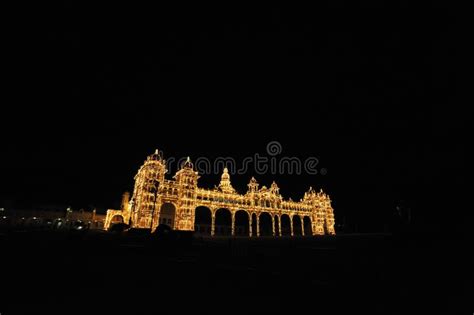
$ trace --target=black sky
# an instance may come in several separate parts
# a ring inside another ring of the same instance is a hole
[[[437,17],[403,10],[403,16],[389,9],[374,13],[365,7],[324,10],[277,7],[253,8],[147,8],[132,4],[92,6],[68,2],[41,9],[35,19],[15,31],[13,90],[16,96],[8,101],[8,113],[2,116],[2,138],[0,202],[13,207],[32,207],[49,204],[72,205],[77,208],[95,206],[101,209],[116,206],[123,191],[132,189],[134,175],[146,156],[156,148],[164,151],[166,157],[232,156],[239,159],[257,152],[264,153],[266,144],[274,139],[283,145],[283,155],[304,157],[315,156],[328,171],[326,176],[257,176],[260,183],[268,185],[275,179],[286,197],[300,198],[309,185],[325,189],[333,198],[337,215],[350,217],[363,222],[371,215],[377,218],[370,223],[377,227],[398,200],[406,200],[415,208],[423,204],[424,191],[433,185],[433,179],[444,172],[456,173],[459,183],[464,163],[462,141],[452,135],[463,129],[468,119],[453,112],[456,78],[456,44],[453,36],[454,20],[447,10]],[[234,185],[243,192],[252,173],[245,176],[233,176]],[[202,185],[211,187],[218,182],[218,176],[207,176],[201,180]]]

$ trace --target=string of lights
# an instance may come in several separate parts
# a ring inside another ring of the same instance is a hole
[[[260,216],[265,213],[271,215],[272,229],[272,236],[282,236],[282,216],[287,215],[290,220],[291,235],[294,235],[294,219],[299,220],[302,234],[308,233],[316,235],[335,234],[335,219],[330,197],[321,190],[317,193],[311,186],[300,201],[286,200],[280,195],[278,186],[274,181],[269,188],[262,186],[259,190],[259,184],[253,176],[250,180],[246,194],[239,194],[232,186],[228,169],[224,168],[219,185],[213,189],[199,188],[198,183],[199,175],[189,157],[183,164],[172,180],[165,179],[166,169],[166,163],[161,152],[157,150],[148,157],[135,176],[135,185],[132,197],[130,201],[127,192],[123,197],[121,210],[108,209],[107,213],[104,228],[109,229],[115,217],[120,216],[123,222],[129,222],[133,228],[151,228],[152,233],[161,222],[169,225],[173,230],[190,231],[195,230],[195,211],[197,207],[207,207],[211,212],[211,235],[215,235],[215,219],[217,210],[224,208],[229,210],[231,214],[231,235],[235,235],[235,212],[242,210],[248,214],[249,236],[260,236]],[[161,209],[166,204],[172,205],[172,209],[158,211],[154,209]],[[305,219],[310,221],[310,230],[304,228]]]

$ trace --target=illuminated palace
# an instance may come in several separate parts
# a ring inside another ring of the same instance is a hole
[[[227,168],[224,169],[219,186],[212,189],[198,188],[198,174],[189,158],[171,180],[165,179],[166,169],[162,154],[157,150],[148,157],[136,174],[134,190],[130,200],[128,192],[123,195],[121,210],[108,209],[104,226],[107,230],[113,223],[124,222],[135,228],[146,228],[154,231],[159,224],[165,224],[176,230],[193,231],[197,234],[208,235],[274,236],[291,235],[312,235],[335,234],[333,210],[329,196],[321,191],[317,192],[310,188],[299,202],[283,199],[275,182],[268,188],[264,185],[260,188],[255,178],[251,177],[247,191],[244,195],[237,193],[232,186]]]

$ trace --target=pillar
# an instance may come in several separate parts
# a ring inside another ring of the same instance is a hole
[[[291,236],[294,236],[293,227],[293,217],[294,216],[290,215],[290,226]]]
[[[305,236],[304,227],[304,217],[301,219],[300,217],[302,232],[302,236]]]
[[[254,236],[252,235],[253,233],[252,223],[253,221],[253,217],[251,213],[249,213],[249,237],[250,237]]]
[[[108,230],[109,226],[110,217],[108,212],[107,214],[106,217],[104,224],[104,229],[107,230]]]
[[[260,236],[259,223],[259,215],[256,215],[256,231],[257,229],[256,234],[257,238],[258,237]]]
[[[272,234],[274,238],[275,236],[275,224],[274,215],[271,215],[272,221]]]
[[[215,234],[215,211],[212,211],[211,214],[211,236],[214,236]]]
[[[279,230],[279,236],[282,236],[281,223],[281,216],[278,216],[278,220]]]
[[[232,211],[231,214],[231,235],[234,236],[235,234],[235,211]]]
[[[155,225],[155,218],[154,214],[151,218],[151,225],[150,223],[151,227],[151,232],[153,232],[156,226]]]

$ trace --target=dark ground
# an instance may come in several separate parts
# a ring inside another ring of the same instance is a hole
[[[469,259],[463,259],[462,242],[420,237],[409,232],[399,235],[340,235],[333,237],[266,239],[195,239],[191,242],[168,242],[137,236],[114,235],[95,231],[80,233],[44,231],[12,231],[1,234],[1,251],[2,293],[0,303],[1,315],[27,313],[36,314],[69,313],[132,314],[226,314],[230,313],[249,314],[334,314],[373,313],[382,314],[433,313],[456,314],[472,308],[467,303],[467,292],[472,273],[466,273]]]

